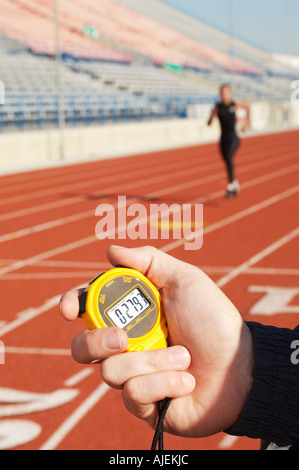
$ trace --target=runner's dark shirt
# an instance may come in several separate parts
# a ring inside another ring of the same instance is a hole
[[[218,116],[220,123],[222,134],[222,136],[232,136],[236,135],[236,128],[235,130],[236,122],[236,106],[235,102],[232,101],[230,105],[226,105],[221,102],[217,103],[216,107],[218,111]]]

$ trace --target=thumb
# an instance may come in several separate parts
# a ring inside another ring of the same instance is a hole
[[[115,246],[110,246],[107,251],[107,256],[110,262],[115,266],[119,265],[135,269],[139,271],[143,274],[159,289],[169,286],[175,281],[179,279],[179,274],[183,265],[190,270],[190,266],[151,246],[132,248],[127,248]]]

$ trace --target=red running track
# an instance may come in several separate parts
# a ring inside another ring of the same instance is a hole
[[[237,171],[242,190],[239,198],[228,201],[224,199],[226,175],[215,144],[4,176],[0,180],[0,279],[2,304],[0,326],[0,339],[4,345],[5,363],[1,365],[0,403],[0,449],[85,449],[136,450],[149,448],[154,434],[144,423],[136,419],[125,410],[119,391],[111,390],[101,382],[98,366],[82,366],[74,362],[70,355],[71,338],[83,328],[82,322],[66,323],[60,317],[58,309],[59,298],[66,291],[82,285],[107,268],[106,249],[111,241],[98,241],[95,236],[95,208],[104,201],[116,205],[118,195],[126,195],[128,204],[134,200],[142,203],[147,207],[150,201],[172,203],[200,202],[204,204],[204,244],[200,251],[184,251],[184,240],[157,240],[150,243],[172,255],[202,268],[224,291],[237,306],[244,318],[278,326],[293,327],[298,324],[299,302],[298,228],[299,166],[298,132],[293,131],[244,139],[236,161]],[[185,439],[166,435],[165,449],[197,450],[204,449],[259,449],[259,441],[219,434],[207,439]],[[145,243],[126,240],[122,244],[126,246],[137,246]]]

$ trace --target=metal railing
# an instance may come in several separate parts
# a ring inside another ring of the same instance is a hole
[[[186,118],[189,106],[199,104],[211,104],[215,102],[216,97],[209,95],[204,96],[200,95],[177,96],[159,95],[161,96],[143,95],[139,96],[125,95],[64,94],[64,113],[66,126],[73,126],[124,122],[148,120],[179,118]],[[5,95],[5,104],[0,106],[0,131],[11,129],[24,130],[30,128],[41,129],[51,127],[59,127],[59,96],[55,94],[9,94]]]

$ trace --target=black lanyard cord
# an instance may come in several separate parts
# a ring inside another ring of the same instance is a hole
[[[157,444],[159,445],[158,450],[164,450],[164,420],[170,404],[171,402],[171,398],[166,398],[163,400],[158,402],[159,417],[155,433],[152,444],[151,450],[156,450]]]

